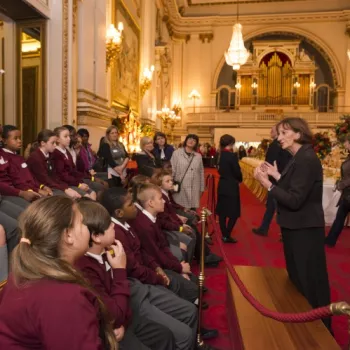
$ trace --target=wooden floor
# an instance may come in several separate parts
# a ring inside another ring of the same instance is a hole
[[[248,301],[244,298],[237,287],[228,271],[227,272],[228,276],[227,303],[231,340],[235,350],[311,350],[315,349],[330,350],[339,350],[340,348],[332,336],[328,331],[321,321],[317,321],[299,324],[285,323],[281,323],[263,316],[250,305]],[[300,294],[289,280],[285,269],[256,267],[240,266],[235,268],[246,287],[254,296],[254,297],[266,307],[275,311],[295,313],[310,310],[311,308],[305,298]]]

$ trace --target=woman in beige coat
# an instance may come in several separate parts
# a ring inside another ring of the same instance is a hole
[[[204,191],[204,171],[202,157],[199,153],[196,152],[199,141],[198,135],[190,134],[185,139],[183,147],[175,151],[172,156],[171,162],[174,180],[180,184],[180,191],[173,195],[175,201],[179,204],[188,209],[197,209],[200,205],[200,200],[201,196]]]

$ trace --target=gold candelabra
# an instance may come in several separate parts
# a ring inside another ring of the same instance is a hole
[[[150,89],[151,86],[154,69],[155,69],[153,65],[149,68],[145,68],[143,74],[140,85],[141,98],[142,97],[145,95],[146,91]]]
[[[117,30],[114,25],[115,24],[110,24],[110,25],[107,30],[106,39],[106,72],[111,67],[116,56],[120,53],[122,46],[121,46],[123,37],[122,39],[123,23],[119,21],[118,28]]]

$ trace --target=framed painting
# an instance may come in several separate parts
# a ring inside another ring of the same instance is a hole
[[[114,23],[116,27],[119,22],[122,22],[124,26],[121,52],[117,56],[114,61],[111,70],[111,77],[112,105],[119,110],[127,111],[131,108],[137,116],[139,113],[139,99],[140,89],[139,85],[140,55],[140,29],[124,4],[122,0],[114,0]]]

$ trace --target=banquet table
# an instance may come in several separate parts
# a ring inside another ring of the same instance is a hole
[[[326,225],[328,226],[332,225],[336,215],[337,211],[337,204],[341,194],[340,192],[334,190],[335,184],[335,176],[328,177],[331,174],[337,174],[337,169],[325,168],[324,173],[327,177],[325,176],[323,186],[323,194],[322,203],[324,211]],[[260,201],[264,201],[266,198],[267,192],[255,178],[254,180],[254,171],[256,167],[260,166],[264,161],[259,159],[246,157],[240,160],[240,165],[242,170],[243,178],[243,182],[250,190]]]

